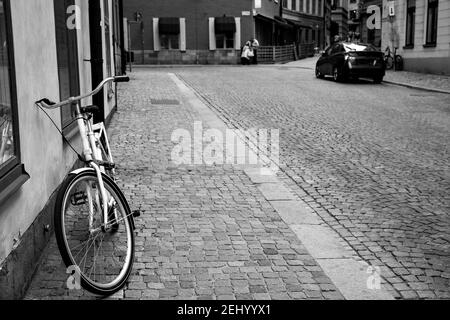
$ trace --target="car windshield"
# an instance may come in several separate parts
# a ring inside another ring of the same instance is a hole
[[[343,43],[344,48],[346,52],[359,51],[377,51],[377,49],[373,46],[369,44],[365,44],[347,43]]]

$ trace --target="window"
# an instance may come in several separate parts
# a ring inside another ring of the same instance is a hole
[[[367,32],[367,40],[368,38],[367,42],[371,44],[374,44],[375,40],[375,29],[368,29]]]
[[[323,14],[322,9],[323,11],[323,5],[322,0],[318,0],[318,8],[317,15],[322,16]]]
[[[283,8],[287,8],[287,0],[283,0],[282,3]]]
[[[331,4],[331,8],[332,10],[336,10],[338,6],[338,1],[336,0],[330,0],[332,1]]]
[[[292,10],[297,11],[298,11],[298,5],[297,7],[298,2],[297,1],[299,0],[292,0]]]
[[[438,0],[428,0],[427,15],[426,39],[426,45],[431,46],[435,46],[436,44],[437,37],[438,15]]]
[[[311,0],[306,0],[306,13],[311,13],[310,8],[310,6]]]
[[[415,0],[408,0],[407,3],[407,7],[406,28],[406,35],[405,40],[406,38],[405,45],[407,47],[413,47],[414,45],[414,39],[415,19]]]
[[[104,17],[105,37],[106,59],[106,73],[107,77],[111,77],[112,75],[111,66],[112,62],[111,57],[111,37],[110,16],[110,11],[109,4],[108,0],[104,0]]]
[[[216,48],[219,49],[230,49],[234,48],[234,35],[230,34],[216,34]]]
[[[234,17],[228,16],[219,17],[215,18],[214,22],[215,26],[214,25],[216,44],[216,49],[233,49],[235,46],[235,35],[237,31],[236,22]]]
[[[179,35],[167,34],[160,34],[160,41],[161,47],[162,49],[173,50],[178,50],[179,48]]]
[[[180,19],[177,17],[163,17],[159,19],[159,30],[160,44],[162,49],[171,50],[179,50],[180,46]]]
[[[299,3],[299,11],[302,12],[304,11],[304,0],[300,0]]]
[[[20,161],[20,151],[18,125],[18,114],[15,89],[13,53],[12,42],[12,35],[9,11],[9,0],[0,0],[0,202],[9,197],[9,195],[17,190],[29,177]]]
[[[330,54],[332,54],[330,55],[334,54],[344,51],[345,51],[345,50],[342,45],[338,44],[336,44],[332,47],[331,52]]]
[[[64,100],[72,96],[76,96],[80,94],[79,82],[78,63],[77,32],[76,28],[69,29],[66,22],[67,18],[67,7],[74,5],[74,0],[54,0],[55,20],[58,71],[60,91],[60,99]],[[73,127],[68,127],[74,117],[74,106],[69,105],[61,108],[62,127],[67,131],[66,129],[70,129]]]

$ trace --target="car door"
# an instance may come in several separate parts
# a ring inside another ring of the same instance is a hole
[[[328,74],[327,71],[327,64],[329,64],[328,59],[329,61],[329,55],[331,48],[331,46],[330,46],[326,48],[317,62],[317,65],[321,74]]]
[[[331,64],[330,59],[331,51],[333,47],[334,46],[329,46],[325,52],[325,57],[323,67],[323,74],[325,75],[329,75],[330,73],[330,66]]]
[[[332,75],[335,66],[339,66],[339,62],[341,53],[341,51],[343,48],[342,44],[337,44],[333,45],[330,52],[329,61],[328,70],[327,74]]]

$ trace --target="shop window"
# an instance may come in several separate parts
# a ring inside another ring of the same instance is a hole
[[[20,151],[18,126],[18,113],[15,88],[13,51],[12,44],[12,34],[9,11],[9,0],[0,0],[0,203],[7,198],[21,186],[29,177],[20,161]]]
[[[426,39],[426,46],[434,46],[436,45],[438,25],[438,5],[439,1],[437,0],[428,0],[427,12],[427,16]]]
[[[54,0],[56,43],[58,67],[59,84],[60,90],[60,99],[64,100],[72,96],[76,96],[80,94],[78,61],[77,32],[76,28],[70,29],[67,26],[67,8],[74,5],[74,0]],[[67,105],[61,108],[62,127],[66,133],[74,128],[73,120],[75,116],[74,106]]]

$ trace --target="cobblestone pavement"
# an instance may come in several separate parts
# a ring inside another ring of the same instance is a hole
[[[387,70],[384,80],[389,82],[402,84],[404,85],[417,86],[423,88],[436,89],[450,92],[450,76],[420,73],[404,71],[399,71]],[[318,57],[312,57],[310,58],[304,59],[289,63],[285,64],[285,66],[302,68],[309,69],[314,69]]]
[[[245,68],[203,68],[174,71],[224,117],[240,128],[280,128],[281,163],[291,185],[308,194],[304,198],[329,225],[368,263],[381,268],[381,274],[393,287],[396,298],[450,298],[450,170],[449,166],[450,96],[383,84],[375,85],[370,82],[336,83],[332,81],[315,79],[313,72],[307,66],[253,66]]]
[[[142,210],[142,216],[137,219],[136,260],[129,284],[112,299],[338,299],[343,297],[305,249],[296,236],[239,167],[227,165],[205,166],[175,166],[169,161],[174,144],[170,140],[174,130],[180,128],[191,130],[194,122],[201,118],[187,103],[165,71],[143,69],[132,72],[132,82],[123,85],[119,93],[119,110],[112,120],[110,136],[122,189],[129,200],[131,208]],[[84,291],[68,291],[65,285],[67,277],[54,238],[46,251],[26,297],[28,299],[91,299],[95,297]],[[163,104],[161,99],[177,100],[181,103]]]

